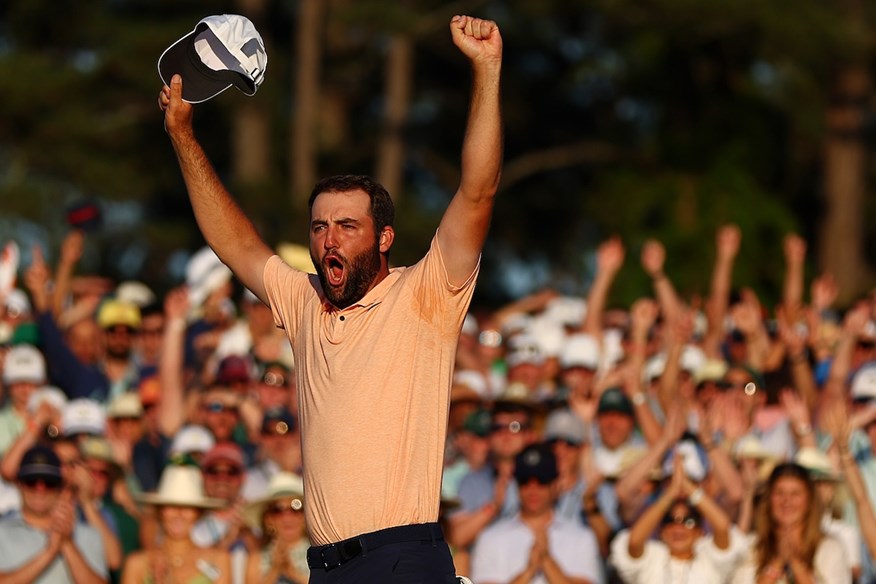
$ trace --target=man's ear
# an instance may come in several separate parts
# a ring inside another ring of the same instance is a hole
[[[378,243],[379,243],[379,249],[380,253],[387,253],[390,249],[394,241],[394,229],[390,226],[385,226],[381,232]]]

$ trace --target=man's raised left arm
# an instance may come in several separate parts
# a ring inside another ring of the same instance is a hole
[[[460,185],[440,223],[438,238],[450,282],[455,285],[461,285],[469,278],[477,265],[488,231],[502,166],[503,142],[500,106],[500,77],[502,53],[502,38],[495,22],[466,16],[454,16],[450,24],[453,42],[469,60],[472,68],[472,88],[469,116],[462,149]]]

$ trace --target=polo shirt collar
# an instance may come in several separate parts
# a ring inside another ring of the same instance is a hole
[[[347,312],[359,307],[370,308],[382,302],[391,288],[398,280],[402,272],[402,268],[391,268],[388,275],[357,302],[343,309],[338,309],[332,306],[325,298],[324,292],[321,291],[324,309],[328,312]]]

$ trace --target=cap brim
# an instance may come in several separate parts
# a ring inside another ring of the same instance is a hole
[[[227,505],[225,501],[218,499],[206,497],[196,501],[164,496],[157,493],[144,493],[136,496],[136,499],[143,504],[155,506],[170,506],[189,507],[207,509],[215,509],[224,507]]]
[[[16,475],[17,480],[34,479],[53,479],[62,480],[62,475],[59,468],[55,466],[46,464],[30,464]]]
[[[163,52],[158,61],[158,67],[159,75],[165,85],[169,85],[174,74],[179,74],[183,80],[183,92],[182,97],[184,101],[194,104],[205,102],[226,90],[237,82],[235,78],[241,76],[237,73],[230,71],[216,71],[204,65],[194,48],[194,37],[209,27],[200,23],[195,29],[175,42]]]

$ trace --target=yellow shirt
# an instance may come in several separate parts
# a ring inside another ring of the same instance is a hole
[[[388,527],[436,521],[438,514],[443,455],[451,381],[458,335],[473,293],[477,268],[461,288],[450,285],[436,238],[429,251],[415,266],[390,269],[390,274],[357,303],[343,310],[327,310],[317,277],[294,270],[275,255],[268,261],[264,274],[265,287],[276,324],[284,328],[292,346],[298,385],[306,519],[313,544],[322,545]]]

